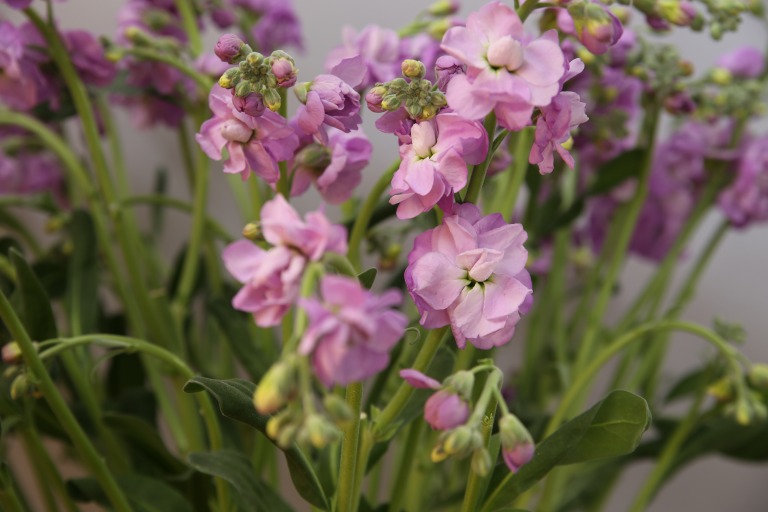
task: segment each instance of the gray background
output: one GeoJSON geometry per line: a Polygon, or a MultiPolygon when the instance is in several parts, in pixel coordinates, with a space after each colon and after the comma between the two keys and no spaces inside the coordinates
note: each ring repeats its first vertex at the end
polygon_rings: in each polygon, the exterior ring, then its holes
{"type": "MultiPolygon", "coordinates": [[[[768,361],[768,279],[765,272],[768,259],[768,226],[729,234],[714,258],[685,317],[709,325],[715,316],[743,325],[749,335],[744,350],[754,361],[768,361]]],[[[663,490],[650,509],[655,512],[696,510],[703,512],[766,510],[768,471],[767,467],[739,464],[712,456],[695,464],[679,475],[663,490]]],[[[426,0],[355,1],[351,0],[293,0],[304,27],[306,52],[297,57],[301,81],[323,72],[322,64],[328,51],[340,42],[340,28],[345,25],[359,27],[372,23],[395,29],[405,26],[416,12],[429,4],[426,0]]],[[[117,115],[124,140],[134,195],[150,193],[153,172],[160,164],[170,169],[172,194],[186,197],[185,180],[178,161],[176,136],[168,130],[137,131],[123,112],[117,115]]],[[[746,19],[738,34],[728,34],[719,42],[714,42],[705,34],[694,34],[682,29],[664,39],[676,43],[699,70],[704,69],[721,53],[747,43],[763,49],[766,45],[766,30],[757,20],[746,19]]],[[[114,36],[117,10],[122,2],[118,0],[70,0],[56,6],[62,28],[85,28],[107,36],[114,36]]],[[[232,232],[238,232],[242,225],[231,199],[231,193],[219,166],[212,166],[210,211],[232,232]]],[[[664,374],[671,379],[699,363],[708,352],[702,343],[681,335],[674,345],[664,374]]],[[[372,127],[372,115],[366,115],[365,129],[374,144],[374,160],[367,170],[363,189],[367,189],[396,154],[396,143],[392,137],[380,134],[372,127]]],[[[625,510],[650,469],[649,464],[629,471],[607,509],[611,511],[625,510]]],[[[638,290],[655,268],[651,266],[633,259],[625,268],[623,282],[626,289],[638,290]]],[[[187,218],[171,213],[164,246],[170,256],[186,236],[187,218]]],[[[690,252],[694,254],[705,242],[718,220],[714,213],[693,241],[690,252]]],[[[462,16],[484,4],[483,0],[463,1],[462,16]]],[[[301,198],[304,207],[314,207],[317,196],[308,195],[301,198]]],[[[628,300],[620,296],[611,307],[620,312],[628,300]]],[[[211,49],[216,36],[209,34],[207,40],[211,49]]],[[[684,275],[687,265],[683,264],[677,275],[684,275]]],[[[513,349],[509,365],[516,366],[513,349]]]]}

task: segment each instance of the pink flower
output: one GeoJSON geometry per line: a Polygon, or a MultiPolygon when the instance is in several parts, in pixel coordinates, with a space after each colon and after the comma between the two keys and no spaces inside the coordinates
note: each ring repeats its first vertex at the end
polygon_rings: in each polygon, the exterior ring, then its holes
{"type": "Polygon", "coordinates": [[[360,95],[348,84],[338,77],[333,75],[319,75],[306,86],[306,97],[302,99],[303,105],[299,106],[297,117],[298,125],[305,134],[322,134],[320,129],[323,124],[345,132],[349,132],[357,128],[362,121],[360,114],[360,95]]]}
{"type": "Polygon", "coordinates": [[[511,339],[520,316],[530,309],[532,289],[530,277],[525,268],[527,252],[523,245],[527,235],[520,224],[507,224],[499,213],[483,217],[478,208],[470,202],[455,206],[453,214],[445,217],[441,225],[418,236],[409,255],[405,278],[408,289],[421,315],[421,324],[428,328],[450,325],[458,346],[463,349],[468,339],[474,346],[483,349],[503,345],[511,339]]]}
{"type": "Polygon", "coordinates": [[[320,289],[322,300],[310,299],[301,302],[309,317],[309,325],[300,343],[299,354],[311,355],[312,365],[319,380],[328,387],[335,384],[344,385],[366,379],[383,370],[389,363],[389,352],[402,336],[407,325],[407,318],[401,313],[391,308],[401,302],[401,294],[395,290],[390,290],[381,295],[376,295],[363,288],[357,279],[342,276],[328,275],[321,280],[320,289]]]}
{"type": "Polygon", "coordinates": [[[464,119],[455,113],[441,113],[431,120],[418,123],[411,128],[411,142],[400,146],[401,164],[393,178],[390,203],[398,205],[397,216],[402,219],[412,218],[430,209],[441,200],[452,197],[453,193],[460,190],[467,184],[467,163],[478,164],[484,159],[488,149],[488,141],[487,134],[481,123],[464,119]]]}
{"type": "Polygon", "coordinates": [[[346,232],[343,227],[331,224],[321,211],[309,212],[304,222],[283,197],[279,195],[264,205],[261,212],[261,225],[264,238],[275,247],[265,250],[248,241],[242,240],[229,245],[222,255],[227,270],[245,286],[233,298],[232,304],[235,309],[251,313],[259,326],[266,327],[277,325],[297,299],[301,278],[307,262],[319,260],[328,251],[341,253],[346,252],[346,232]]]}
{"type": "Polygon", "coordinates": [[[253,117],[235,109],[231,93],[216,84],[209,95],[209,105],[215,116],[204,122],[195,138],[205,153],[214,160],[222,160],[222,150],[226,147],[228,155],[223,172],[240,174],[245,181],[252,171],[269,183],[276,183],[279,177],[278,162],[289,160],[298,146],[298,139],[284,118],[270,111],[266,111],[260,117],[253,117]]]}
{"type": "Polygon", "coordinates": [[[521,467],[532,459],[535,451],[535,447],[531,435],[518,419],[517,417],[507,414],[500,419],[498,424],[503,458],[510,471],[513,473],[517,472],[521,467]]]}
{"type": "Polygon", "coordinates": [[[466,68],[462,63],[455,58],[449,55],[442,55],[435,62],[436,83],[439,89],[445,92],[449,83],[454,76],[465,74],[466,68]]]}
{"type": "Polygon", "coordinates": [[[306,146],[298,152],[294,161],[296,168],[293,178],[291,196],[303,194],[308,188],[310,183],[314,183],[324,200],[332,204],[339,204],[349,199],[362,178],[361,170],[369,164],[372,152],[372,145],[362,130],[346,133],[331,129],[327,147],[315,142],[306,146]]]}
{"type": "Polygon", "coordinates": [[[560,93],[555,97],[550,105],[541,108],[541,114],[537,121],[534,142],[529,157],[529,163],[539,165],[540,174],[549,174],[554,168],[554,153],[557,152],[568,166],[573,169],[574,159],[562,145],[570,138],[570,132],[579,125],[586,122],[588,118],[585,113],[586,104],[580,101],[579,95],[573,92],[564,91],[560,93]]]}
{"type": "Polygon", "coordinates": [[[440,430],[450,430],[466,423],[470,413],[469,404],[454,391],[447,389],[441,389],[432,395],[427,401],[425,405],[424,417],[433,429],[440,430]]]}
{"type": "Polygon", "coordinates": [[[735,76],[743,78],[757,78],[764,73],[765,67],[765,59],[762,52],[757,48],[749,46],[743,46],[733,51],[721,56],[717,61],[717,66],[728,70],[735,76]]]}
{"type": "Polygon", "coordinates": [[[388,82],[400,74],[400,43],[398,35],[394,31],[374,25],[368,25],[360,33],[349,27],[345,27],[342,34],[343,44],[330,52],[325,64],[326,70],[335,75],[342,77],[352,74],[359,76],[357,83],[347,82],[357,89],[363,89],[377,82],[388,82]]]}
{"type": "Polygon", "coordinates": [[[440,382],[427,376],[418,370],[412,369],[404,369],[399,372],[400,377],[404,379],[410,385],[415,388],[424,389],[440,389],[440,382]]]}
{"type": "Polygon", "coordinates": [[[756,221],[768,221],[768,135],[749,141],[743,151],[735,179],[719,196],[718,203],[733,225],[742,228],[756,221]]]}
{"type": "Polygon", "coordinates": [[[518,130],[529,124],[534,106],[547,106],[560,89],[560,80],[566,71],[566,64],[555,30],[546,31],[541,37],[531,41],[524,31],[522,23],[515,11],[499,2],[492,2],[469,16],[466,27],[454,27],[447,31],[443,39],[441,48],[467,66],[467,74],[454,76],[447,89],[448,105],[460,115],[469,119],[480,119],[494,109],[501,125],[510,130],[518,130]]]}

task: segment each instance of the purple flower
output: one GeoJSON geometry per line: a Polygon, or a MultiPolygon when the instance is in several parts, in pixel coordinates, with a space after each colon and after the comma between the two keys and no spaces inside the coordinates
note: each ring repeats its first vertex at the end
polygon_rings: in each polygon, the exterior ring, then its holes
{"type": "Polygon", "coordinates": [[[32,1],[33,0],[3,0],[3,2],[10,7],[18,9],[25,9],[29,7],[32,1]]]}
{"type": "Polygon", "coordinates": [[[735,179],[719,196],[718,203],[734,226],[742,228],[756,221],[768,221],[768,135],[749,141],[743,150],[735,179]]]}
{"type": "Polygon", "coordinates": [[[0,195],[29,195],[50,192],[61,202],[63,198],[64,174],[58,161],[53,155],[46,153],[34,153],[22,152],[12,157],[0,153],[0,195]]]}
{"type": "Polygon", "coordinates": [[[274,60],[271,69],[277,81],[277,86],[287,88],[292,86],[296,83],[298,76],[297,70],[292,62],[293,61],[283,57],[281,57],[274,60]]]}
{"type": "Polygon", "coordinates": [[[458,346],[463,349],[468,339],[474,346],[483,349],[502,345],[510,340],[521,315],[526,313],[530,307],[532,290],[530,277],[525,268],[527,252],[523,245],[527,235],[520,224],[507,224],[499,213],[483,217],[478,207],[470,203],[456,205],[452,215],[446,215],[441,225],[418,236],[409,255],[405,278],[408,289],[421,315],[421,324],[428,328],[450,325],[458,346]]]}
{"type": "Polygon", "coordinates": [[[487,134],[481,123],[464,119],[455,113],[441,113],[431,120],[418,123],[411,128],[411,142],[400,146],[401,165],[393,177],[390,203],[398,205],[397,216],[401,219],[412,218],[431,209],[434,205],[444,199],[451,200],[453,193],[460,190],[466,185],[468,169],[466,163],[477,164],[483,161],[488,149],[488,141],[487,134]]]}
{"type": "Polygon", "coordinates": [[[440,382],[427,376],[418,370],[412,369],[404,369],[399,372],[400,377],[404,379],[410,385],[415,388],[424,389],[440,389],[440,382]]]}
{"type": "Polygon", "coordinates": [[[181,19],[176,8],[174,0],[129,0],[118,10],[118,41],[126,42],[125,32],[128,28],[137,28],[154,36],[170,37],[180,42],[187,42],[187,37],[182,25],[181,19]]]}
{"type": "Polygon", "coordinates": [[[722,56],[717,60],[716,65],[721,68],[729,70],[734,76],[742,78],[757,78],[763,74],[765,70],[765,59],[761,51],[756,48],[749,46],[744,46],[722,56]]]}
{"type": "Polygon", "coordinates": [[[560,89],[560,81],[566,71],[566,62],[555,30],[547,31],[541,37],[530,41],[524,32],[523,26],[515,11],[499,2],[492,2],[469,16],[466,27],[454,27],[447,31],[443,39],[442,48],[461,62],[467,65],[467,74],[454,76],[450,83],[446,94],[448,105],[461,115],[469,119],[480,119],[494,109],[501,125],[510,130],[518,130],[529,124],[534,106],[547,106],[560,89]]]}
{"type": "Polygon", "coordinates": [[[47,82],[37,66],[37,59],[30,57],[27,46],[30,42],[30,33],[13,25],[9,22],[0,19],[0,100],[7,106],[16,110],[29,110],[43,100],[46,96],[47,82]]]}
{"type": "Polygon", "coordinates": [[[570,132],[579,125],[586,122],[588,118],[585,113],[586,104],[580,101],[578,94],[566,91],[560,93],[553,99],[551,104],[541,108],[541,114],[536,123],[535,138],[528,160],[532,164],[538,164],[540,173],[545,174],[551,173],[554,168],[554,153],[557,152],[566,164],[573,170],[574,159],[562,145],[570,139],[570,132]]]}
{"type": "Polygon", "coordinates": [[[468,403],[456,392],[448,389],[442,389],[431,395],[425,404],[424,418],[434,430],[449,430],[465,424],[469,417],[470,411],[468,403]]]}
{"type": "Polygon", "coordinates": [[[306,95],[297,113],[297,120],[299,128],[305,133],[311,135],[323,133],[320,129],[323,124],[345,132],[349,132],[357,128],[362,121],[360,114],[360,95],[348,84],[338,77],[333,75],[320,75],[306,85],[306,95]]]}
{"type": "Polygon", "coordinates": [[[233,64],[243,57],[243,47],[247,45],[236,34],[223,34],[218,38],[214,51],[216,55],[221,61],[229,64],[233,64]]]}
{"type": "Polygon", "coordinates": [[[521,467],[529,462],[533,457],[535,450],[533,443],[520,443],[509,449],[503,449],[502,453],[504,461],[507,466],[512,473],[517,472],[521,467]]]}
{"type": "Polygon", "coordinates": [[[240,97],[235,95],[232,97],[233,107],[237,111],[253,117],[257,117],[262,115],[266,108],[263,97],[257,93],[249,93],[246,97],[240,97]]]}
{"type": "Polygon", "coordinates": [[[327,147],[314,141],[297,152],[293,165],[296,169],[293,178],[291,196],[300,195],[308,189],[310,183],[314,183],[324,200],[332,204],[339,204],[349,199],[362,178],[361,172],[369,163],[372,152],[372,144],[361,130],[346,133],[331,129],[327,147]]]}
{"type": "Polygon", "coordinates": [[[230,65],[222,61],[213,53],[202,53],[195,61],[194,65],[195,69],[211,77],[218,79],[225,71],[231,67],[230,65]]]}
{"type": "Polygon", "coordinates": [[[466,66],[452,56],[448,55],[442,55],[437,60],[435,64],[436,84],[441,91],[445,92],[450,81],[455,75],[461,75],[466,73],[466,66]]]}
{"type": "Polygon", "coordinates": [[[289,160],[298,146],[298,138],[283,117],[270,111],[266,111],[259,117],[254,117],[234,109],[231,93],[215,84],[209,98],[209,104],[214,116],[203,123],[196,139],[205,153],[214,160],[222,160],[222,150],[226,147],[228,155],[223,172],[240,174],[245,181],[252,171],[269,183],[276,183],[279,177],[278,162],[289,160]]]}
{"type": "Polygon", "coordinates": [[[220,29],[225,29],[237,24],[237,16],[230,8],[222,7],[216,7],[215,5],[211,7],[209,13],[210,17],[214,24],[220,29]]]}
{"type": "Polygon", "coordinates": [[[108,86],[114,79],[117,73],[116,65],[106,58],[104,49],[99,41],[89,32],[81,30],[74,30],[63,33],[65,45],[74,66],[85,83],[100,87],[108,86]]]}
{"type": "Polygon", "coordinates": [[[327,275],[322,278],[320,285],[322,300],[312,299],[302,300],[301,304],[309,318],[309,324],[299,346],[299,353],[311,356],[312,365],[319,380],[326,386],[343,385],[363,380],[383,370],[389,363],[389,352],[402,336],[407,325],[407,316],[392,308],[401,302],[400,291],[390,290],[381,295],[376,295],[362,287],[357,279],[343,276],[327,275]]]}
{"type": "Polygon", "coordinates": [[[232,304],[235,309],[250,312],[259,326],[266,327],[277,325],[298,298],[300,281],[307,262],[311,260],[316,261],[327,251],[346,252],[346,233],[343,227],[331,224],[321,211],[309,212],[304,222],[283,196],[279,195],[265,204],[261,212],[262,229],[266,240],[275,247],[265,250],[248,241],[242,240],[229,245],[222,254],[226,269],[245,286],[233,298],[232,304]]]}
{"type": "Polygon", "coordinates": [[[116,95],[112,97],[115,102],[128,108],[134,125],[139,128],[149,128],[159,124],[162,124],[172,128],[180,126],[186,114],[182,107],[168,98],[147,94],[145,95],[116,95]]]}
{"type": "Polygon", "coordinates": [[[387,82],[398,76],[400,71],[400,42],[398,36],[394,31],[374,25],[368,25],[359,33],[350,27],[345,27],[342,34],[343,44],[330,52],[325,63],[325,67],[328,72],[338,76],[344,76],[351,73],[350,68],[354,70],[354,74],[360,74],[359,83],[348,82],[357,89],[367,88],[377,82],[387,82]]]}
{"type": "Polygon", "coordinates": [[[259,15],[258,20],[251,28],[251,33],[258,46],[258,50],[267,55],[277,49],[291,47],[301,50],[303,46],[301,25],[294,8],[291,0],[234,0],[233,3],[259,15]]]}

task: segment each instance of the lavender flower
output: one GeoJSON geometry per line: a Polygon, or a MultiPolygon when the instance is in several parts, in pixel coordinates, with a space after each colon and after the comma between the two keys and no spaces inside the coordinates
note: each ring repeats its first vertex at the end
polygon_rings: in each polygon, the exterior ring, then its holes
{"type": "Polygon", "coordinates": [[[323,136],[320,129],[323,124],[336,129],[346,132],[356,129],[362,121],[360,114],[360,95],[348,84],[338,77],[333,75],[319,75],[311,82],[302,85],[296,88],[296,92],[303,104],[297,112],[297,120],[299,128],[306,134],[323,136]]]}
{"type": "Polygon", "coordinates": [[[303,46],[301,25],[294,8],[291,0],[232,0],[232,3],[257,16],[258,21],[251,27],[250,32],[258,46],[258,50],[267,55],[276,50],[291,47],[301,50],[303,46]]]}
{"type": "Polygon", "coordinates": [[[407,325],[407,317],[392,308],[401,302],[401,294],[395,290],[390,290],[381,295],[376,295],[362,287],[356,278],[329,275],[322,278],[320,288],[322,300],[312,299],[302,300],[301,305],[309,316],[309,325],[299,345],[299,353],[311,356],[312,365],[319,380],[326,386],[343,385],[363,380],[383,370],[389,364],[389,352],[402,336],[407,325]]]}
{"type": "Polygon", "coordinates": [[[737,227],[743,228],[754,222],[768,220],[768,136],[763,136],[749,141],[743,150],[735,180],[719,196],[718,203],[732,224],[737,227]]]}
{"type": "Polygon", "coordinates": [[[482,349],[503,345],[510,340],[521,315],[526,313],[530,307],[532,290],[530,277],[525,268],[528,253],[522,244],[528,237],[520,224],[507,224],[499,213],[483,217],[477,207],[469,202],[456,206],[453,214],[445,217],[441,225],[418,236],[409,255],[405,278],[408,289],[421,315],[421,324],[428,328],[450,325],[459,348],[463,348],[468,340],[475,346],[482,349]]]}
{"type": "Polygon", "coordinates": [[[36,153],[22,152],[12,157],[0,153],[0,195],[29,195],[47,192],[51,193],[63,203],[63,196],[64,176],[63,171],[58,161],[53,155],[46,153],[36,153]]]}
{"type": "Polygon", "coordinates": [[[715,64],[719,67],[726,69],[731,72],[734,76],[742,78],[757,78],[763,74],[765,70],[765,59],[762,52],[756,48],[749,46],[743,46],[720,57],[715,64]]]}
{"type": "Polygon", "coordinates": [[[30,55],[27,46],[32,35],[29,31],[18,28],[8,21],[0,20],[0,99],[2,103],[15,110],[29,110],[42,101],[47,95],[47,83],[37,64],[37,60],[30,55]]]}
{"type": "Polygon", "coordinates": [[[574,159],[563,146],[570,138],[570,132],[579,125],[586,122],[588,118],[585,113],[586,104],[581,102],[577,93],[566,91],[560,93],[553,99],[551,104],[541,108],[541,114],[537,121],[534,141],[528,161],[533,164],[538,164],[540,173],[545,174],[552,172],[554,168],[554,153],[557,152],[566,164],[573,170],[574,159]]]}
{"type": "Polygon", "coordinates": [[[400,71],[400,40],[394,31],[374,25],[368,25],[359,33],[349,27],[345,27],[342,34],[343,44],[330,52],[326,60],[325,67],[329,73],[343,77],[352,73],[360,75],[359,83],[348,82],[357,89],[367,88],[377,82],[387,82],[398,76],[400,71]]]}
{"type": "Polygon", "coordinates": [[[439,382],[414,369],[405,369],[400,371],[400,376],[413,387],[432,389],[438,391],[429,397],[425,404],[424,418],[434,430],[449,430],[465,424],[470,414],[470,408],[466,399],[456,390],[448,386],[443,389],[439,382]]]}
{"type": "Polygon", "coordinates": [[[114,63],[106,58],[104,49],[98,40],[90,33],[81,29],[64,32],[63,37],[66,48],[70,55],[73,64],[84,82],[96,86],[103,87],[111,84],[117,73],[117,69],[114,63]]]}

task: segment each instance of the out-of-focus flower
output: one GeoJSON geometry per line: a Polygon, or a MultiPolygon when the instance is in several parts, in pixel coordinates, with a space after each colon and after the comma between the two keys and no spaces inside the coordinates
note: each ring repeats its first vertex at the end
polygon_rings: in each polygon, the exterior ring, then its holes
{"type": "Polygon", "coordinates": [[[339,204],[349,199],[362,178],[361,172],[369,163],[372,152],[372,145],[361,129],[347,133],[331,129],[328,137],[328,146],[310,141],[297,152],[293,164],[289,164],[289,168],[295,167],[291,191],[291,195],[299,195],[305,192],[311,183],[314,183],[324,200],[332,204],[339,204]]]}
{"type": "Polygon", "coordinates": [[[343,44],[330,52],[325,63],[326,70],[332,74],[343,77],[351,73],[350,68],[354,69],[356,74],[361,71],[358,83],[348,82],[357,89],[367,88],[377,82],[386,82],[392,80],[398,75],[400,66],[400,40],[394,31],[374,25],[368,25],[359,33],[350,27],[345,27],[342,34],[343,44]]]}
{"type": "Polygon", "coordinates": [[[117,73],[116,65],[106,58],[104,48],[92,34],[83,30],[72,30],[63,33],[64,42],[73,64],[83,81],[88,84],[101,87],[109,85],[114,79],[117,73]]]}
{"type": "Polygon", "coordinates": [[[222,160],[222,150],[226,147],[228,156],[224,166],[224,172],[240,174],[245,181],[252,171],[269,183],[276,183],[279,177],[278,162],[292,159],[294,150],[298,147],[298,137],[283,118],[277,114],[267,111],[257,118],[235,109],[230,92],[217,85],[212,89],[209,99],[209,104],[214,116],[203,123],[196,139],[205,153],[214,160],[222,160]]]}
{"type": "Polygon", "coordinates": [[[454,57],[449,55],[442,55],[437,60],[435,64],[436,84],[441,91],[445,92],[450,81],[455,76],[465,74],[467,67],[454,57]]]}
{"type": "Polygon", "coordinates": [[[441,225],[418,236],[409,255],[404,279],[421,315],[421,324],[428,328],[450,325],[458,346],[463,349],[468,339],[474,346],[483,349],[503,345],[511,339],[520,316],[530,310],[532,289],[530,277],[525,268],[527,252],[523,245],[527,235],[520,224],[507,224],[499,213],[483,217],[478,208],[470,202],[455,206],[453,214],[445,216],[441,225]]]}
{"type": "Polygon", "coordinates": [[[63,201],[64,174],[57,158],[48,153],[32,153],[24,151],[11,157],[0,152],[0,195],[28,195],[49,192],[57,199],[63,201]]]}
{"type": "Polygon", "coordinates": [[[742,228],[752,223],[768,220],[768,135],[748,141],[742,152],[736,176],[730,186],[721,193],[718,200],[720,206],[733,225],[742,228]]]}
{"type": "Polygon", "coordinates": [[[462,189],[466,184],[468,170],[467,163],[477,164],[483,161],[488,149],[487,133],[480,122],[467,120],[454,113],[441,113],[432,120],[419,123],[411,127],[411,143],[400,145],[401,165],[393,177],[390,203],[398,205],[397,216],[402,219],[412,218],[419,214],[427,211],[444,199],[452,200],[453,193],[462,189]]]}
{"type": "Polygon", "coordinates": [[[7,106],[16,110],[29,110],[39,103],[51,99],[46,81],[38,66],[38,59],[31,55],[28,47],[31,38],[36,32],[17,27],[5,20],[0,20],[0,101],[7,106]]]}
{"type": "Polygon", "coordinates": [[[585,0],[578,0],[569,4],[566,12],[572,17],[575,34],[583,45],[593,54],[603,54],[612,46],[616,44],[622,35],[623,28],[618,18],[602,4],[585,0]]]}
{"type": "Polygon", "coordinates": [[[492,2],[469,16],[466,27],[453,27],[443,37],[442,49],[467,66],[467,74],[454,76],[448,87],[447,93],[448,105],[460,115],[469,119],[480,119],[494,109],[501,125],[510,130],[518,130],[528,125],[534,106],[547,106],[560,89],[560,81],[566,71],[566,62],[560,46],[556,31],[552,30],[533,40],[526,36],[521,22],[514,10],[499,2],[492,2]]]}
{"type": "Polygon", "coordinates": [[[734,76],[744,78],[756,78],[763,74],[765,70],[765,58],[762,52],[756,48],[749,46],[745,46],[721,56],[715,64],[720,68],[726,69],[734,76]]]}
{"type": "Polygon", "coordinates": [[[533,458],[535,448],[532,437],[527,430],[514,415],[508,414],[499,419],[499,429],[501,441],[503,458],[510,471],[514,473],[533,458]]]}
{"type": "Polygon", "coordinates": [[[255,16],[257,20],[250,30],[252,36],[258,46],[257,50],[267,53],[283,48],[291,47],[301,50],[303,46],[301,25],[291,0],[231,0],[233,4],[242,8],[255,16]]]}
{"type": "Polygon", "coordinates": [[[425,404],[424,418],[435,430],[447,430],[456,428],[465,423],[469,417],[470,411],[468,400],[468,395],[471,391],[471,383],[468,391],[456,389],[448,385],[444,387],[437,381],[414,369],[405,369],[400,371],[400,376],[410,385],[416,388],[426,388],[438,391],[431,395],[425,404]]]}
{"type": "Polygon", "coordinates": [[[311,356],[312,365],[319,380],[328,387],[335,384],[344,385],[366,379],[383,370],[389,364],[389,352],[402,336],[407,325],[407,317],[392,308],[401,302],[401,294],[395,290],[390,290],[381,295],[377,295],[363,288],[357,279],[343,276],[328,275],[322,278],[320,286],[322,300],[312,299],[301,300],[301,305],[308,314],[309,324],[299,346],[299,353],[311,356]]]}
{"type": "Polygon", "coordinates": [[[294,89],[302,104],[297,113],[297,122],[299,127],[306,134],[323,136],[322,124],[346,132],[356,129],[362,121],[360,114],[360,96],[351,86],[335,75],[319,75],[311,82],[301,84],[294,89]]]}

